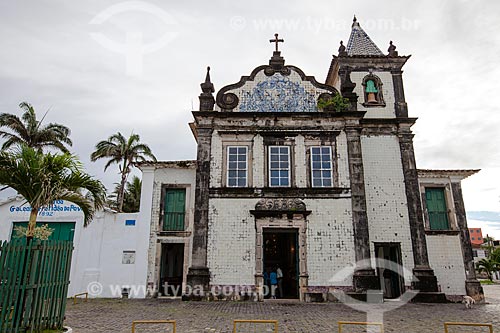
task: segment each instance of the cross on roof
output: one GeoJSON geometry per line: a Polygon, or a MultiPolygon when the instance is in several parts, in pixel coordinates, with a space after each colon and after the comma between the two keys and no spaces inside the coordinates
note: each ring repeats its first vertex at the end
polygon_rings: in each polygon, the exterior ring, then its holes
{"type": "Polygon", "coordinates": [[[276,52],[280,51],[278,49],[278,43],[280,42],[284,42],[284,39],[279,39],[278,37],[278,33],[274,34],[275,38],[270,40],[271,43],[275,43],[276,51],[276,52]]]}

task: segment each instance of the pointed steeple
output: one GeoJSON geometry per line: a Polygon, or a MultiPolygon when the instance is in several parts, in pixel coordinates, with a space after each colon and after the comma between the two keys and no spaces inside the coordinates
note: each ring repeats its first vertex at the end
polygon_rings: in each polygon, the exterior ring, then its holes
{"type": "Polygon", "coordinates": [[[202,92],[199,97],[200,103],[200,111],[213,111],[214,107],[215,101],[213,94],[215,91],[213,83],[211,82],[210,75],[210,67],[207,67],[207,72],[206,77],[204,82],[200,84],[202,91],[202,92]]]}
{"type": "Polygon", "coordinates": [[[356,55],[365,56],[385,56],[382,52],[361,27],[357,19],[354,15],[351,34],[347,46],[347,52],[348,56],[358,56],[356,55]]]}

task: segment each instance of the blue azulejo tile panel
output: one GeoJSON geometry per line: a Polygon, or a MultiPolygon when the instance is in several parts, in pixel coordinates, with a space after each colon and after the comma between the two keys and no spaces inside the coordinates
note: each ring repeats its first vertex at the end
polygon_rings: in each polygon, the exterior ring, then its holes
{"type": "Polygon", "coordinates": [[[315,93],[306,90],[302,82],[294,82],[288,76],[284,76],[279,73],[269,77],[262,81],[257,83],[251,91],[242,92],[240,100],[240,112],[316,112],[317,110],[315,93]]]}
{"type": "Polygon", "coordinates": [[[297,72],[292,69],[290,75],[284,75],[277,73],[271,76],[265,75],[264,71],[257,73],[253,81],[248,81],[241,87],[228,91],[237,95],[240,102],[233,111],[240,112],[318,112],[317,101],[320,94],[327,92],[327,90],[315,87],[311,82],[303,80],[301,76],[297,72]]]}

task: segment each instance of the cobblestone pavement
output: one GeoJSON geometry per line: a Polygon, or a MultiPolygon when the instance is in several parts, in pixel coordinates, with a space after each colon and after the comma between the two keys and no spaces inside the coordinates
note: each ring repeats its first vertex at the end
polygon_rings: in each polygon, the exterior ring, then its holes
{"type": "MultiPolygon", "coordinates": [[[[68,301],[66,324],[74,329],[74,333],[117,332],[131,332],[131,321],[136,320],[168,319],[177,321],[177,332],[182,333],[227,333],[232,332],[232,320],[237,319],[275,319],[279,321],[279,332],[337,332],[337,320],[366,321],[366,314],[354,310],[345,305],[332,303],[318,304],[263,302],[265,303],[245,302],[185,302],[174,300],[151,299],[141,300],[127,300],[93,299],[86,303],[81,301],[75,305],[68,301]]],[[[479,304],[468,310],[461,304],[407,304],[384,315],[385,332],[407,332],[430,333],[443,332],[443,321],[459,321],[493,323],[495,332],[500,332],[500,285],[484,286],[488,304],[479,304]]],[[[162,332],[157,328],[147,330],[145,325],[136,330],[137,333],[162,332]]],[[[476,330],[456,330],[449,332],[488,332],[476,329],[476,330]]],[[[355,330],[344,330],[349,333],[355,330]]]]}

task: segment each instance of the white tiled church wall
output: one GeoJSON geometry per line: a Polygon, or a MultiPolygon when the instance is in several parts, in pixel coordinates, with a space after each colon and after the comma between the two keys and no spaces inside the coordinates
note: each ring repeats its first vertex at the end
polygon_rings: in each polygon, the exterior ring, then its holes
{"type": "Polygon", "coordinates": [[[459,236],[457,235],[426,235],[429,259],[429,263],[437,278],[441,291],[448,295],[466,295],[465,284],[466,278],[461,246],[459,236]]]}
{"type": "Polygon", "coordinates": [[[212,284],[231,285],[251,285],[255,284],[255,248],[256,244],[255,225],[255,220],[249,211],[255,209],[256,199],[211,199],[209,207],[209,215],[207,251],[208,266],[210,270],[212,284]]]}
{"type": "Polygon", "coordinates": [[[332,281],[332,278],[341,270],[347,267],[351,267],[355,263],[354,250],[353,226],[352,222],[351,205],[351,199],[306,199],[305,202],[308,210],[313,212],[308,216],[307,233],[307,262],[309,278],[308,282],[310,286],[328,286],[332,285],[339,286],[350,286],[353,281],[332,281]]]}
{"type": "Polygon", "coordinates": [[[339,187],[350,187],[350,180],[349,167],[348,156],[347,143],[347,139],[346,135],[344,131],[342,131],[337,138],[336,144],[337,144],[336,150],[337,152],[337,161],[338,179],[339,187]]]}
{"type": "Polygon", "coordinates": [[[373,74],[380,78],[382,85],[382,92],[384,101],[386,105],[385,107],[372,107],[366,108],[360,103],[364,103],[364,87],[362,84],[364,77],[370,74],[369,72],[351,72],[351,81],[357,84],[354,91],[359,97],[358,104],[358,111],[366,111],[365,118],[395,118],[395,114],[394,105],[395,101],[394,96],[394,90],[392,76],[391,72],[378,72],[374,71],[373,74]]]}
{"type": "Polygon", "coordinates": [[[295,139],[295,145],[294,149],[295,151],[295,156],[294,160],[295,164],[295,182],[297,187],[307,187],[307,164],[305,150],[306,152],[305,141],[303,135],[298,135],[295,139]]]}
{"type": "Polygon", "coordinates": [[[216,130],[212,136],[211,147],[211,151],[210,174],[210,187],[222,187],[222,178],[223,162],[224,164],[223,157],[223,148],[222,139],[216,130]]]}
{"type": "Polygon", "coordinates": [[[399,143],[396,136],[361,136],[365,184],[371,253],[374,254],[374,242],[397,242],[401,243],[402,264],[407,270],[405,277],[405,284],[408,285],[411,281],[411,272],[414,266],[407,204],[399,143]]]}
{"type": "Polygon", "coordinates": [[[265,168],[265,153],[263,139],[261,135],[256,135],[253,140],[253,149],[252,156],[253,166],[252,164],[253,170],[253,187],[264,187],[265,183],[264,177],[265,173],[264,166],[265,168]]]}

